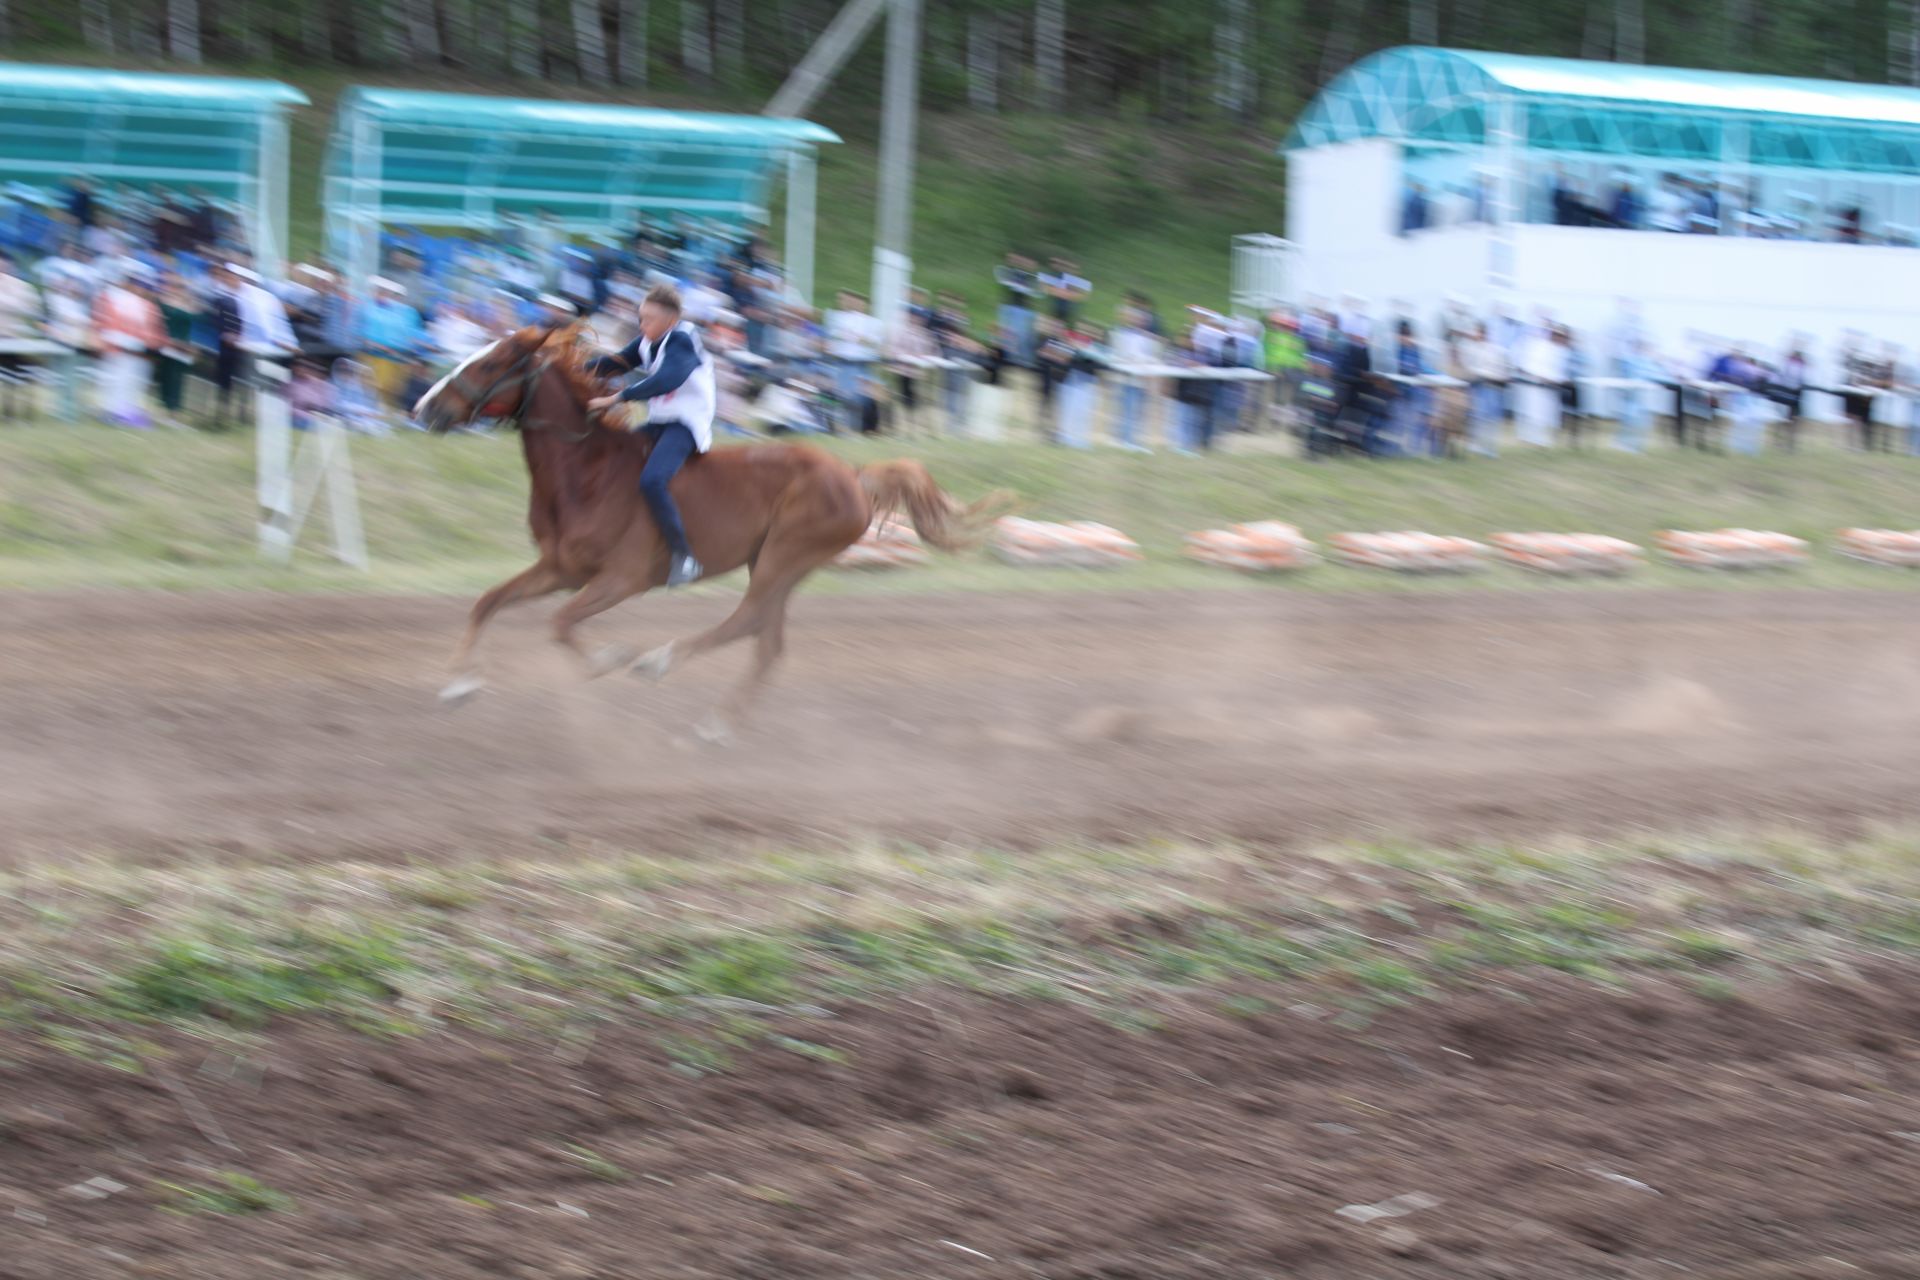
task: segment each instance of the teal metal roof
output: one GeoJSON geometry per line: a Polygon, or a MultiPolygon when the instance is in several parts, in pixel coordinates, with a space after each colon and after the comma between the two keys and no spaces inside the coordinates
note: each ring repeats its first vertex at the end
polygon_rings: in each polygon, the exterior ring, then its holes
{"type": "Polygon", "coordinates": [[[31,101],[85,104],[102,107],[168,110],[255,112],[267,108],[307,104],[308,98],[294,87],[275,81],[217,77],[182,76],[74,67],[0,63],[0,102],[31,101]]]}
{"type": "Polygon", "coordinates": [[[716,113],[689,112],[618,104],[589,103],[356,87],[346,97],[345,108],[364,112],[391,128],[479,130],[543,136],[615,137],[625,142],[638,134],[659,139],[675,138],[768,148],[799,144],[839,143],[841,138],[825,127],[803,120],[716,113]]]}
{"type": "Polygon", "coordinates": [[[285,156],[277,147],[287,109],[308,100],[296,88],[272,81],[164,75],[57,66],[0,64],[0,180],[45,187],[70,175],[86,175],[104,183],[202,189],[221,198],[259,205],[263,172],[274,186],[285,184],[285,156]]]}
{"type": "Polygon", "coordinates": [[[1283,146],[1288,150],[1380,136],[1412,143],[1486,145],[1496,103],[1517,104],[1526,147],[1535,149],[1704,161],[1721,161],[1733,146],[1741,163],[1878,172],[1920,171],[1920,89],[1891,86],[1419,47],[1388,49],[1360,61],[1327,85],[1303,113],[1283,146]]]}
{"type": "Polygon", "coordinates": [[[1864,122],[1920,125],[1920,89],[1898,86],[1505,54],[1443,50],[1421,50],[1427,54],[1464,60],[1510,91],[1535,96],[1635,102],[1660,106],[1864,122]]]}
{"type": "Polygon", "coordinates": [[[641,106],[358,88],[344,96],[329,147],[327,203],[331,210],[387,223],[480,227],[493,225],[499,214],[548,210],[577,230],[629,222],[638,211],[687,211],[727,218],[765,218],[770,175],[790,154],[840,140],[831,130],[804,120],[676,111],[641,106]]]}

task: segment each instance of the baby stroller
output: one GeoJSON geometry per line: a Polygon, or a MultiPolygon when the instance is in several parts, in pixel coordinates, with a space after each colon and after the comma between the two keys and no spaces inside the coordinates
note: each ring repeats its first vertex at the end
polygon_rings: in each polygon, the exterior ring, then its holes
{"type": "Polygon", "coordinates": [[[1370,377],[1345,396],[1328,353],[1317,351],[1308,354],[1299,389],[1306,456],[1314,459],[1344,454],[1367,454],[1371,430],[1385,413],[1385,402],[1370,377]]]}

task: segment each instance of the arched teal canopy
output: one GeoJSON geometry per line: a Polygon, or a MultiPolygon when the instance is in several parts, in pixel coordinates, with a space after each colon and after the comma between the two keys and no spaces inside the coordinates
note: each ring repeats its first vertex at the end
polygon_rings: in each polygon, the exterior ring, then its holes
{"type": "Polygon", "coordinates": [[[1502,124],[1497,112],[1507,110],[1516,143],[1530,150],[1697,163],[1723,162],[1869,174],[1920,174],[1920,90],[1915,88],[1422,47],[1385,49],[1357,63],[1326,86],[1299,119],[1283,145],[1289,151],[1368,137],[1435,146],[1491,147],[1502,124]]]}

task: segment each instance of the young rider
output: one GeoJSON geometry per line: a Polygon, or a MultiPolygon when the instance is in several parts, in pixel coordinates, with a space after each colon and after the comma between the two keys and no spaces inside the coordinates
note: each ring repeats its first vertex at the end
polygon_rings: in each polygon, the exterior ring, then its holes
{"type": "Polygon", "coordinates": [[[649,411],[644,429],[653,437],[653,447],[641,473],[639,487],[670,550],[669,586],[685,585],[703,576],[702,567],[692,554],[678,509],[669,489],[670,483],[690,455],[710,449],[717,397],[713,363],[693,326],[682,318],[681,296],[671,285],[661,284],[648,291],[639,309],[640,335],[620,353],[598,357],[587,366],[590,372],[604,376],[638,372],[644,375],[620,392],[589,401],[588,410],[601,413],[624,401],[644,401],[649,411]]]}

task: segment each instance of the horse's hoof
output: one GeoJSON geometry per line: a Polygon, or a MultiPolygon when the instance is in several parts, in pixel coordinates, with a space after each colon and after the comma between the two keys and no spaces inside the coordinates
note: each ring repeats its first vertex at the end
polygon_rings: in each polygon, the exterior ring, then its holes
{"type": "Polygon", "coordinates": [[[636,660],[636,651],[626,644],[614,643],[601,648],[589,661],[590,677],[596,678],[626,667],[636,660]]]}
{"type": "Polygon", "coordinates": [[[450,706],[459,705],[469,700],[484,688],[484,681],[476,676],[463,676],[457,678],[444,687],[439,694],[439,699],[443,705],[450,706]]]}
{"type": "Polygon", "coordinates": [[[734,738],[733,728],[724,717],[717,713],[711,713],[695,724],[693,731],[697,738],[707,745],[724,747],[732,745],[734,738]]]}
{"type": "Polygon", "coordinates": [[[631,674],[637,677],[657,682],[664,678],[671,668],[673,660],[673,646],[671,642],[657,648],[634,662],[631,668],[631,674]]]}

